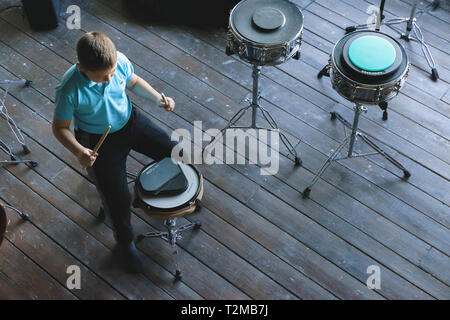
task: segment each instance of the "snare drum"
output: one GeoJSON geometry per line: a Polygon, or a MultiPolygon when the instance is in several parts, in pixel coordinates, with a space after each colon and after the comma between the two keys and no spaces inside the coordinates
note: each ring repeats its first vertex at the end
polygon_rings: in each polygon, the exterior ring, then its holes
{"type": "Polygon", "coordinates": [[[355,31],[345,36],[336,43],[330,57],[329,63],[330,77],[333,87],[341,96],[350,101],[364,105],[376,105],[389,100],[395,97],[404,83],[408,74],[409,68],[409,61],[405,50],[401,44],[395,39],[386,34],[375,31],[365,30],[363,31],[355,31]]]}
{"type": "Polygon", "coordinates": [[[232,10],[230,14],[228,35],[227,38],[227,54],[231,54],[236,53],[242,59],[259,66],[267,65],[267,66],[280,64],[292,57],[299,58],[299,53],[303,28],[303,16],[298,7],[288,1],[280,0],[244,0],[237,4],[232,10]]]}
{"type": "MultiPolygon", "coordinates": [[[[151,196],[142,194],[136,183],[134,188],[135,198],[133,205],[134,207],[138,207],[146,211],[152,216],[165,219],[180,217],[201,209],[201,201],[203,194],[203,177],[194,166],[182,163],[178,163],[188,182],[187,190],[179,194],[171,196],[151,196]]],[[[156,163],[155,161],[141,170],[137,177],[137,182],[140,176],[151,170],[156,163]]]]}

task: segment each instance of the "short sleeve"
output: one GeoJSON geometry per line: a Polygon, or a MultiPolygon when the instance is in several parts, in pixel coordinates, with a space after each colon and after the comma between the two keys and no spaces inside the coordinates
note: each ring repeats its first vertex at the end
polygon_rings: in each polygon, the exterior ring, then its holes
{"type": "Polygon", "coordinates": [[[131,79],[134,73],[134,69],[132,64],[129,60],[125,55],[118,51],[117,50],[118,63],[120,64],[122,71],[123,72],[125,76],[126,82],[129,82],[131,79]]]}
{"type": "Polygon", "coordinates": [[[71,100],[69,96],[60,91],[56,92],[55,102],[55,106],[54,115],[58,120],[65,121],[72,119],[74,113],[75,107],[72,100],[71,100]]]}

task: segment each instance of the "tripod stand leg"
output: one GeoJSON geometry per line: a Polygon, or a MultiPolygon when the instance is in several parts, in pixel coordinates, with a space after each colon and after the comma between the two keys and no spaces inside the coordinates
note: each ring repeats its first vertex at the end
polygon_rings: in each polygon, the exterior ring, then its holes
{"type": "Polygon", "coordinates": [[[12,210],[18,213],[22,220],[26,221],[30,221],[30,215],[27,213],[25,213],[14,207],[9,205],[3,204],[3,206],[12,210]]]}
{"type": "Polygon", "coordinates": [[[347,136],[341,143],[332,154],[325,162],[314,177],[308,187],[304,189],[303,193],[302,191],[303,198],[305,198],[309,197],[312,188],[321,176],[341,151],[342,149],[347,143],[350,137],[351,136],[347,136]]]}
{"type": "Polygon", "coordinates": [[[401,164],[391,156],[388,154],[370,139],[366,136],[360,133],[357,134],[372,148],[376,151],[387,160],[392,163],[392,164],[398,168],[403,171],[403,177],[406,181],[411,175],[411,173],[401,164]]]}
{"type": "Polygon", "coordinates": [[[437,70],[436,68],[432,68],[431,71],[432,75],[432,79],[435,81],[437,81],[439,79],[439,75],[437,70]]]}
{"type": "Polygon", "coordinates": [[[202,159],[204,159],[205,152],[208,147],[212,147],[217,141],[217,138],[222,135],[226,130],[230,128],[242,118],[242,117],[249,108],[252,107],[252,104],[249,105],[241,109],[237,112],[234,115],[229,121],[227,125],[227,126],[220,130],[220,131],[216,136],[212,137],[211,142],[202,149],[202,159]]]}
{"type": "Polygon", "coordinates": [[[295,149],[285,135],[281,132],[279,132],[280,136],[282,142],[288,150],[288,151],[294,158],[295,166],[301,166],[303,162],[295,149]]]}
{"type": "MultiPolygon", "coordinates": [[[[302,161],[298,154],[296,150],[284,134],[280,131],[279,132],[280,138],[282,142],[285,146],[290,154],[294,157],[295,165],[296,166],[300,166],[302,165],[302,161]]],[[[279,129],[275,121],[272,116],[268,111],[261,107],[259,107],[266,121],[268,122],[272,129],[276,129],[279,130],[279,129]]]]}

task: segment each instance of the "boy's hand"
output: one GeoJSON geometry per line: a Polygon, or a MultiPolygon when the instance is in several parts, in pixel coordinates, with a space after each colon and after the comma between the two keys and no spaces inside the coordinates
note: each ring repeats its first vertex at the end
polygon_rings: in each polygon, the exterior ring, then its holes
{"type": "Polygon", "coordinates": [[[175,102],[172,98],[168,97],[167,97],[163,94],[161,94],[163,103],[161,106],[162,107],[167,111],[171,112],[172,111],[173,111],[175,106],[175,102]]]}
{"type": "Polygon", "coordinates": [[[88,168],[86,167],[91,167],[94,163],[96,159],[99,154],[97,153],[93,154],[93,150],[92,150],[88,148],[83,148],[77,157],[80,164],[82,165],[83,169],[88,168]]]}

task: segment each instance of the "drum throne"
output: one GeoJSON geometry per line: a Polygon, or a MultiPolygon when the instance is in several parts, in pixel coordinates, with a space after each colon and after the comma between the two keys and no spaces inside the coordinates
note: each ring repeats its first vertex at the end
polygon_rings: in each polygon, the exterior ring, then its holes
{"type": "MultiPolygon", "coordinates": [[[[171,208],[162,209],[160,205],[153,203],[148,199],[156,199],[158,198],[147,198],[143,196],[138,185],[138,180],[143,172],[147,167],[137,175],[127,172],[128,177],[132,179],[135,183],[134,192],[135,190],[135,197],[132,204],[134,208],[141,208],[150,218],[163,219],[166,231],[161,231],[157,230],[137,235],[136,241],[139,242],[146,238],[161,238],[170,244],[175,256],[174,262],[175,264],[175,281],[181,280],[183,275],[179,266],[178,250],[177,241],[182,239],[181,233],[190,229],[199,229],[202,223],[198,220],[177,227],[176,222],[177,218],[184,217],[192,213],[201,211],[203,205],[201,201],[203,194],[203,177],[196,169],[191,169],[191,173],[196,172],[198,177],[198,182],[193,183],[199,187],[195,188],[189,181],[189,189],[193,188],[198,190],[187,203],[171,208]]],[[[172,197],[161,197],[161,199],[167,199],[168,204],[174,201],[172,197]]],[[[192,174],[187,176],[188,178],[193,176],[192,174]]]]}

